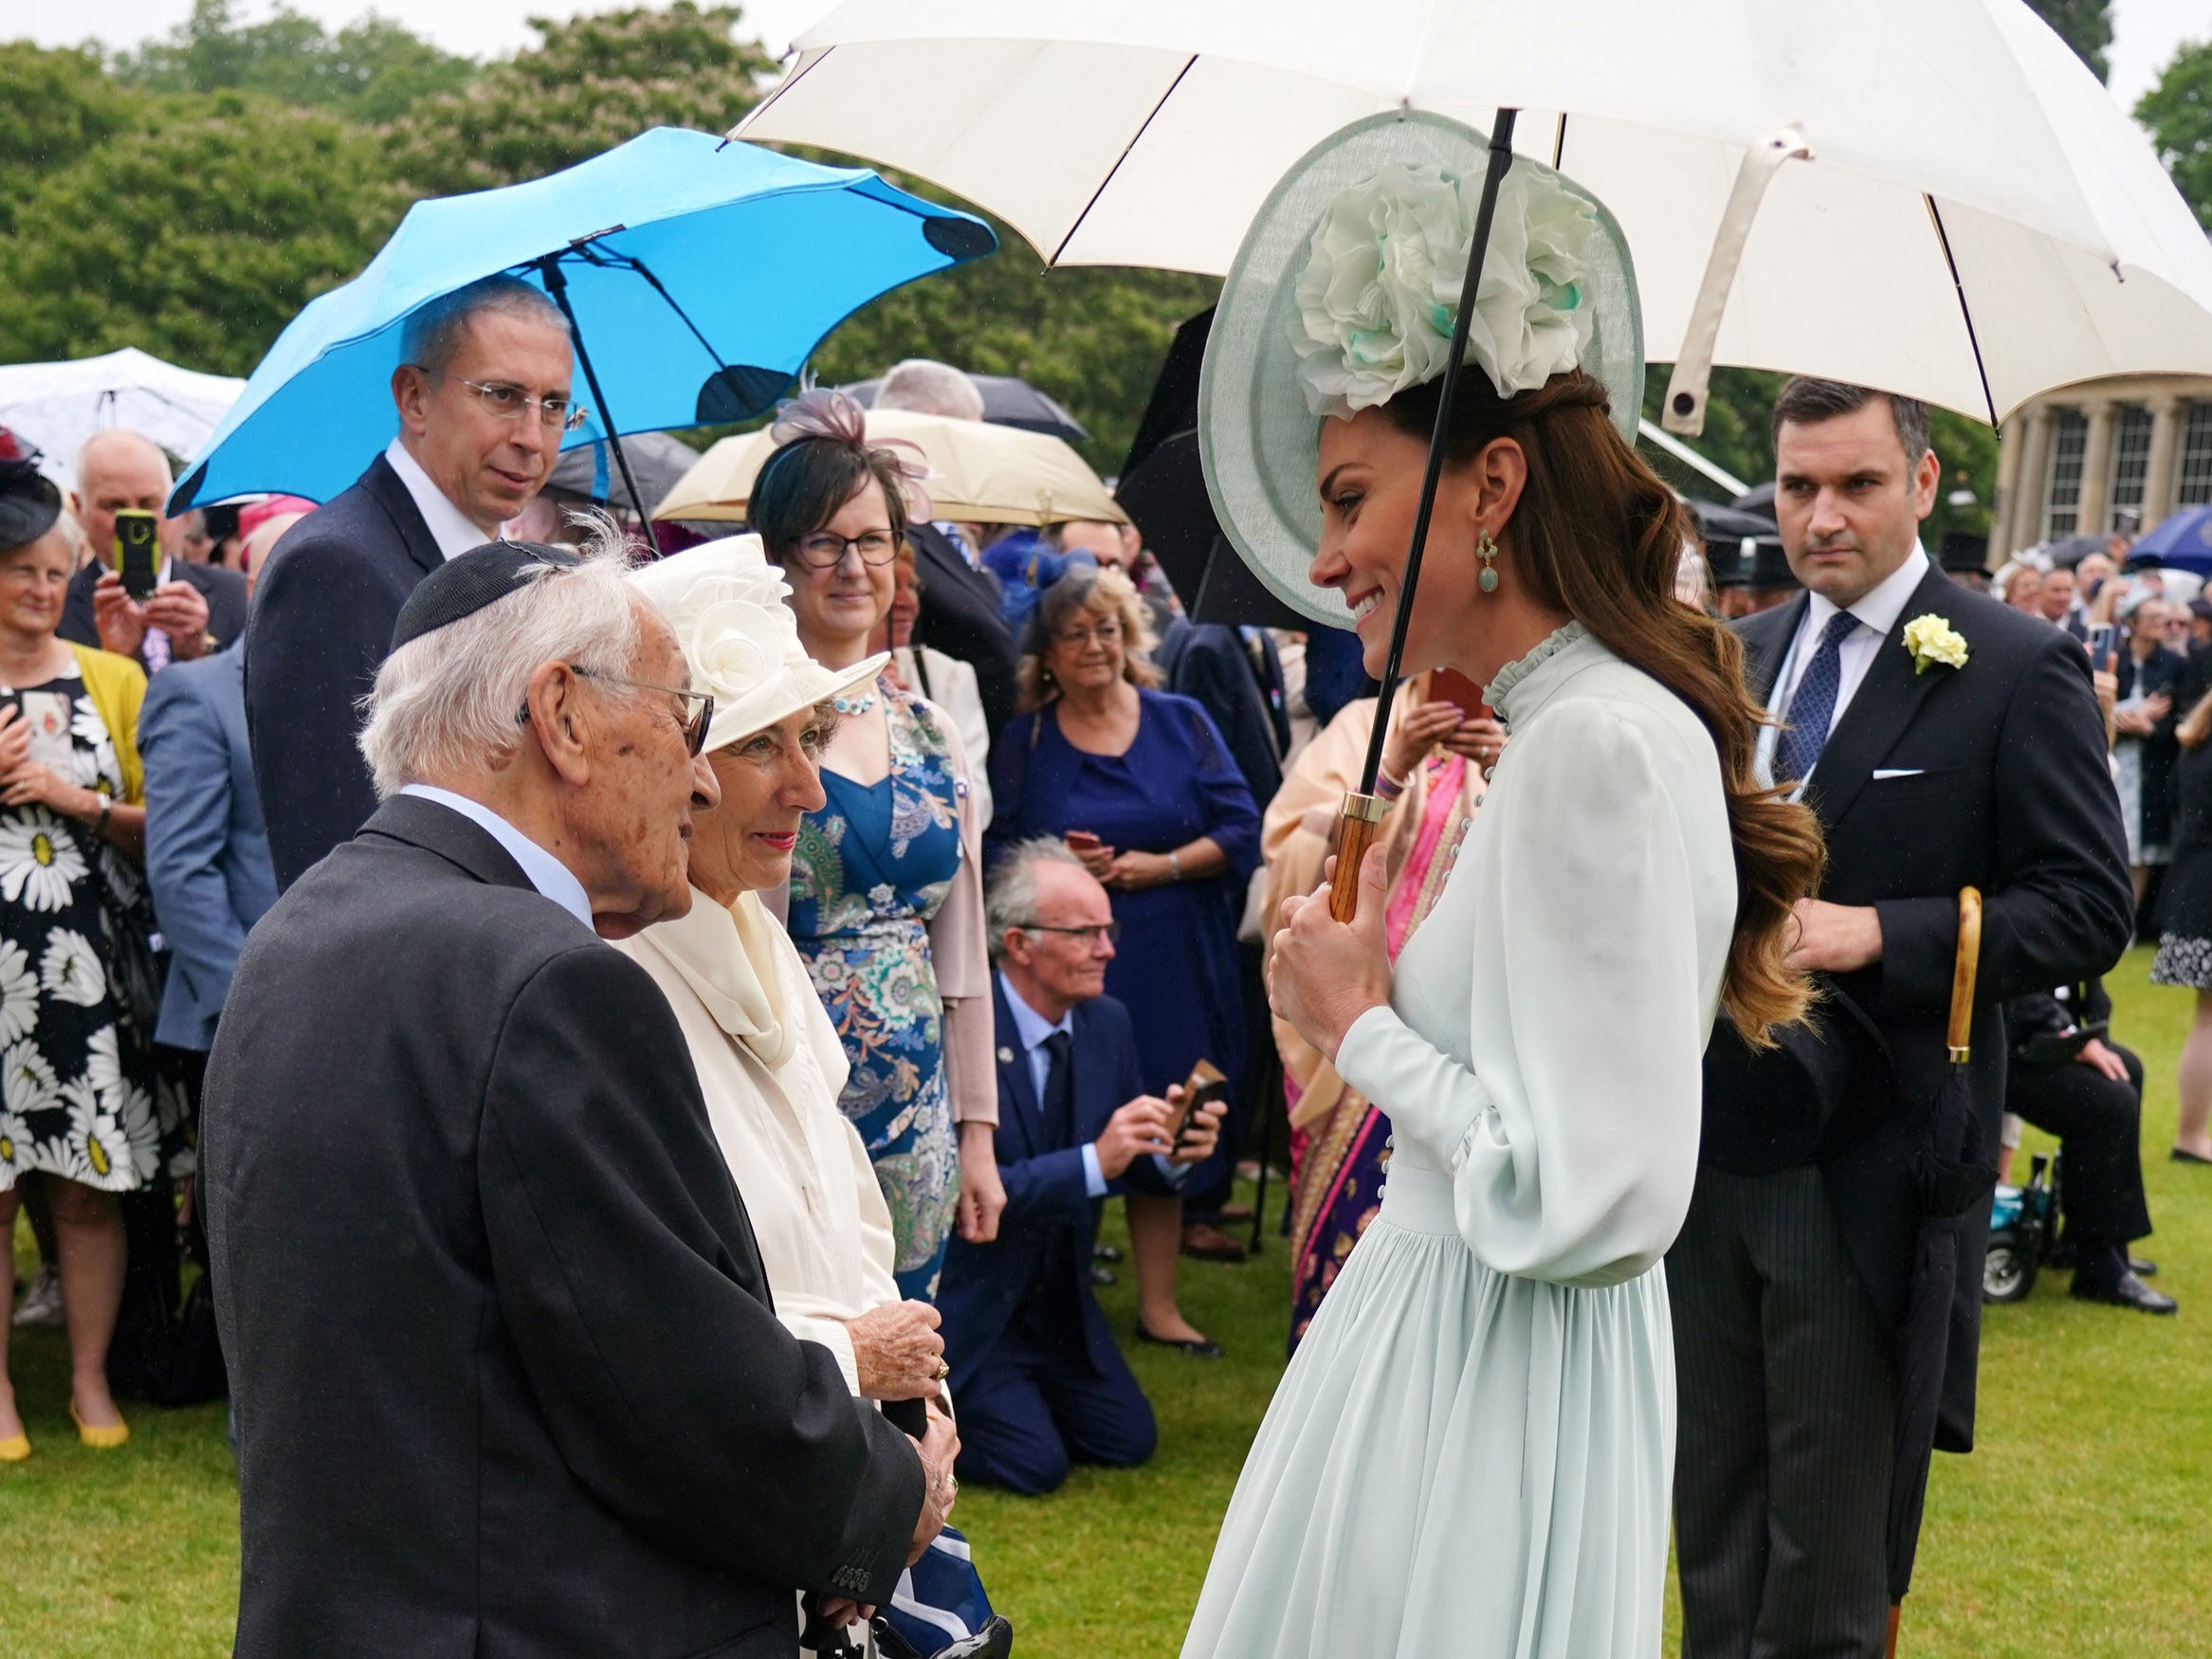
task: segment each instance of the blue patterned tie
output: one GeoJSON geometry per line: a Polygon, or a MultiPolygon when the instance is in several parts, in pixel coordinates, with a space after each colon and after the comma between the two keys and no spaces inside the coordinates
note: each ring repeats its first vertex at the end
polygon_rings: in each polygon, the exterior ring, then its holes
{"type": "Polygon", "coordinates": [[[1834,720],[1840,683],[1840,646],[1858,625],[1856,618],[1848,611],[1838,612],[1828,621],[1814,656],[1801,677],[1792,699],[1775,754],[1775,775],[1777,783],[1800,783],[1810,775],[1820,754],[1834,720]]]}

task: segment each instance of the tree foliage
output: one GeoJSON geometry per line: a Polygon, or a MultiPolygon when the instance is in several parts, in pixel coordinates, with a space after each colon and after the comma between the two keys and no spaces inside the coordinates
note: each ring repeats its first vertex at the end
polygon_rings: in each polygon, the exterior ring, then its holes
{"type": "Polygon", "coordinates": [[[2184,44],[2153,87],[2136,103],[2134,118],[2149,132],[2165,167],[2202,225],[2212,231],[2212,42],[2184,44]]]}
{"type": "Polygon", "coordinates": [[[478,69],[473,61],[448,53],[375,12],[332,35],[318,22],[280,3],[269,17],[257,24],[239,23],[233,0],[195,0],[192,15],[166,38],[117,55],[113,67],[119,81],[160,92],[254,91],[285,103],[329,109],[373,125],[393,120],[421,99],[464,87],[478,69]]]}
{"type": "Polygon", "coordinates": [[[0,238],[11,233],[16,210],[46,174],[70,164],[130,123],[134,113],[131,99],[104,74],[97,58],[90,50],[45,50],[25,40],[0,44],[0,238]]]}
{"type": "Polygon", "coordinates": [[[2101,81],[2109,80],[2110,67],[2107,53],[2113,40],[2110,0],[2028,0],[2029,5],[2075,52],[2101,81]]]}
{"type": "Polygon", "coordinates": [[[169,100],[139,125],[118,134],[42,177],[15,210],[13,234],[0,242],[0,361],[82,356],[131,344],[209,372],[246,373],[306,300],[350,276],[372,255],[387,226],[363,212],[375,200],[378,156],[373,136],[337,118],[233,91],[169,100]]]}
{"type": "Polygon", "coordinates": [[[732,5],[704,8],[681,0],[666,9],[640,8],[557,23],[534,22],[542,36],[539,46],[484,70],[466,88],[423,101],[396,123],[390,132],[390,164],[395,179],[421,195],[445,195],[519,182],[565,168],[661,124],[725,132],[758,100],[761,78],[773,76],[777,65],[757,42],[740,42],[734,34],[741,10],[732,5]]]}

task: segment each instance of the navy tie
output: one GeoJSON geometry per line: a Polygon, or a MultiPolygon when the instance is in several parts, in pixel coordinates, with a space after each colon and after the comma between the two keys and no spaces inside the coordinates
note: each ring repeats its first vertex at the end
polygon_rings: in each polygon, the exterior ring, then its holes
{"type": "Polygon", "coordinates": [[[1801,678],[1789,706],[1775,755],[1775,775],[1777,783],[1801,783],[1810,775],[1819,758],[1834,720],[1840,684],[1840,646],[1859,624],[1849,611],[1837,611],[1827,623],[1815,654],[1801,678]]]}
{"type": "Polygon", "coordinates": [[[1041,1111],[1047,1146],[1053,1150],[1063,1150],[1073,1144],[1071,1053],[1071,1033],[1056,1030],[1046,1036],[1044,1045],[1048,1050],[1048,1068],[1041,1111]]]}

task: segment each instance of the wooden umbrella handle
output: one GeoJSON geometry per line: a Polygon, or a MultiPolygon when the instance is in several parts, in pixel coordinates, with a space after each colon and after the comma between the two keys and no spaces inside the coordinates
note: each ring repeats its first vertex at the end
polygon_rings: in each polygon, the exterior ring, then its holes
{"type": "Polygon", "coordinates": [[[1959,899],[1959,924],[1947,1036],[1950,1063],[1965,1066],[1970,1058],[1970,1040],[1982,935],[1983,902],[1979,890],[1971,885],[1961,888],[1959,899]]]}
{"type": "Polygon", "coordinates": [[[1356,913],[1360,869],[1388,811],[1389,803],[1377,795],[1347,791],[1341,811],[1338,848],[1331,889],[1330,913],[1335,921],[1349,923],[1356,913]]]}

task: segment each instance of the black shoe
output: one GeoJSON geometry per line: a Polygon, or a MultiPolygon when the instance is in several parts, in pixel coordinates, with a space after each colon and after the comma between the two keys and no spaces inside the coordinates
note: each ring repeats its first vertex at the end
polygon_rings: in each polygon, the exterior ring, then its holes
{"type": "Polygon", "coordinates": [[[1090,1269],[1090,1277],[1093,1286],[1106,1287],[1112,1286],[1118,1284],[1118,1275],[1111,1269],[1104,1266],[1094,1265],[1090,1269]]]}
{"type": "Polygon", "coordinates": [[[1136,1334],[1140,1341],[1173,1348],[1193,1358],[1214,1359],[1223,1358],[1223,1350],[1217,1342],[1202,1338],[1195,1340],[1167,1339],[1153,1335],[1140,1320],[1136,1327],[1136,1334]]]}
{"type": "Polygon", "coordinates": [[[2178,1146],[2171,1148],[2170,1157],[2171,1161],[2187,1164],[2205,1165],[2212,1165],[2212,1159],[2198,1155],[2178,1146]]]}
{"type": "Polygon", "coordinates": [[[2151,1314],[2169,1315],[2178,1312],[2178,1302],[2152,1289],[2131,1270],[2122,1274],[2117,1280],[2103,1287],[2087,1284],[2081,1275],[2075,1277],[2071,1292],[2073,1298],[2104,1303],[2151,1314]]]}
{"type": "Polygon", "coordinates": [[[1112,1245],[1104,1243],[1094,1243],[1092,1253],[1093,1260],[1109,1263],[1119,1263],[1124,1259],[1122,1250],[1112,1245]]]}
{"type": "Polygon", "coordinates": [[[2129,1269],[2139,1277],[2147,1280],[2157,1276],[2159,1270],[2157,1262],[2148,1259],[2130,1255],[2128,1262],[2129,1269]]]}

